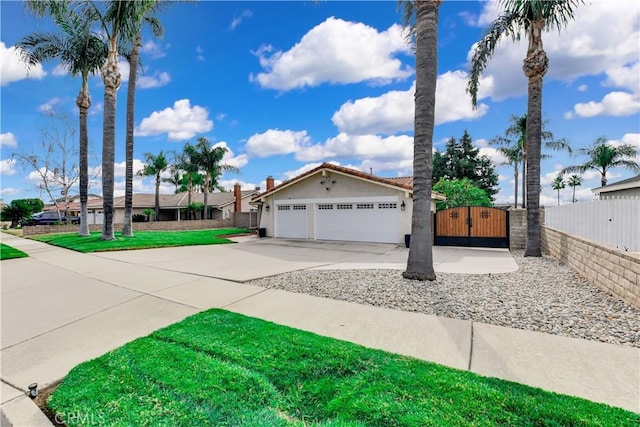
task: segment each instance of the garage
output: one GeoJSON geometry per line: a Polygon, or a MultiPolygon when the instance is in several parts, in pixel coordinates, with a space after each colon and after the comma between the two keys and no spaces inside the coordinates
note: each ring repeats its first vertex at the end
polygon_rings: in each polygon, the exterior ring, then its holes
{"type": "Polygon", "coordinates": [[[288,238],[307,238],[307,204],[280,204],[276,206],[275,219],[275,237],[288,238]]]}
{"type": "MultiPolygon", "coordinates": [[[[259,212],[259,227],[264,237],[401,244],[405,242],[405,236],[411,233],[411,225],[413,202],[413,178],[400,176],[385,178],[361,171],[329,163],[324,163],[276,185],[273,176],[268,176],[266,180],[266,191],[255,196],[251,202],[259,212]]],[[[435,200],[443,200],[444,196],[432,191],[431,198],[431,210],[435,212],[435,200]]]]}
{"type": "Polygon", "coordinates": [[[334,240],[391,243],[397,243],[399,231],[398,203],[362,201],[364,202],[322,203],[316,204],[315,219],[315,238],[321,240],[334,240]]]}

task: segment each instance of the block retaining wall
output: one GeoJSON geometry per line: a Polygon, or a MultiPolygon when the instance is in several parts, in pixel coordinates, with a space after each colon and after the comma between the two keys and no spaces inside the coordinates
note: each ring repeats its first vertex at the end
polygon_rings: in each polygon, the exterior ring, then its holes
{"type": "Polygon", "coordinates": [[[635,306],[640,308],[640,254],[621,251],[614,248],[610,248],[580,237],[573,236],[559,230],[546,226],[541,226],[541,245],[544,252],[558,259],[576,271],[588,281],[602,289],[615,295],[635,306]]]}
{"type": "MultiPolygon", "coordinates": [[[[136,231],[170,231],[210,229],[235,227],[233,216],[229,219],[207,220],[158,221],[140,222],[133,223],[133,230],[136,231]]],[[[39,225],[37,226],[29,226],[23,227],[23,236],[29,236],[43,234],[73,232],[79,231],[79,225],[39,225]]],[[[102,231],[102,224],[90,224],[89,228],[91,232],[102,231]]],[[[113,227],[117,231],[122,231],[122,224],[115,223],[113,227]]]]}

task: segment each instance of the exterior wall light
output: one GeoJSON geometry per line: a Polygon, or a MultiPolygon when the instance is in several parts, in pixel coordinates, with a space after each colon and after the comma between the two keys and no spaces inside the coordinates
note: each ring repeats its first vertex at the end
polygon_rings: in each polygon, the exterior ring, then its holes
{"type": "Polygon", "coordinates": [[[265,205],[265,209],[268,213],[270,210],[270,205],[268,204],[265,205]]]}
{"type": "Polygon", "coordinates": [[[405,211],[406,207],[405,201],[403,200],[400,206],[401,210],[404,211],[405,211]]]}

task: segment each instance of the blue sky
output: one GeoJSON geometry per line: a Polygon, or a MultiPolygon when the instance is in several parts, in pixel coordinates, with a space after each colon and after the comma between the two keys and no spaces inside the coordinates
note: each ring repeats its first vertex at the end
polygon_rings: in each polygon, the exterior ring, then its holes
{"type": "MultiPolygon", "coordinates": [[[[180,150],[185,142],[203,136],[230,149],[227,162],[241,168],[241,174],[224,174],[221,183],[229,189],[238,181],[246,188],[265,187],[264,180],[269,175],[284,181],[327,160],[384,176],[411,175],[412,151],[414,62],[411,47],[406,44],[395,1],[350,2],[336,1],[313,3],[304,1],[204,2],[172,4],[160,16],[166,32],[160,40],[144,34],[142,58],[144,70],[139,76],[136,103],[135,169],[141,168],[144,152],[180,150]]],[[[599,136],[605,136],[615,144],[626,143],[640,147],[640,2],[595,0],[577,10],[577,17],[562,34],[546,33],[543,40],[551,63],[544,84],[543,116],[556,137],[565,137],[574,148],[587,147],[599,136]]],[[[494,2],[444,1],[440,14],[437,105],[434,146],[442,150],[448,137],[460,137],[467,129],[477,146],[498,164],[502,161],[487,141],[505,131],[510,115],[526,112],[526,82],[521,69],[527,43],[503,40],[482,80],[478,110],[473,110],[465,90],[470,50],[499,10],[494,2]]],[[[56,110],[77,119],[75,100],[81,84],[53,62],[27,72],[15,53],[14,44],[29,32],[53,30],[48,20],[31,18],[18,1],[2,1],[0,42],[1,118],[0,196],[6,202],[16,198],[39,197],[36,175],[10,160],[12,152],[33,153],[40,142],[43,111],[56,110]]],[[[90,151],[96,156],[90,166],[97,171],[101,151],[103,86],[99,77],[90,78],[92,102],[89,120],[90,151]]],[[[584,162],[584,158],[549,151],[552,157],[542,162],[542,204],[557,203],[550,183],[561,167],[584,162]]],[[[116,149],[116,196],[124,192],[124,127],[127,81],[118,90],[116,149]]],[[[499,165],[500,187],[497,202],[513,200],[513,168],[499,165]]],[[[599,175],[587,172],[577,194],[583,201],[593,198],[590,189],[599,186],[599,175]]],[[[153,193],[153,179],[135,178],[134,192],[153,193]]],[[[609,183],[632,176],[627,170],[614,170],[608,175],[609,183]]],[[[90,192],[101,194],[100,177],[93,181],[90,192]]],[[[560,193],[564,203],[572,200],[569,187],[560,193]]],[[[166,183],[161,192],[172,193],[173,187],[166,183]]],[[[126,80],[128,69],[125,63],[120,70],[126,80]]]]}

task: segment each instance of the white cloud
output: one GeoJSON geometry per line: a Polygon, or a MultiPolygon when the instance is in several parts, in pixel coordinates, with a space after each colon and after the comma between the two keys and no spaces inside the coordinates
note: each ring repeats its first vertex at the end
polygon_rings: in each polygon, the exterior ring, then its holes
{"type": "Polygon", "coordinates": [[[213,127],[213,121],[208,119],[208,112],[205,108],[198,106],[191,107],[189,99],[183,99],[175,102],[173,107],[168,107],[161,111],[155,111],[148,117],[143,119],[140,125],[136,130],[136,135],[142,136],[159,135],[167,133],[169,141],[180,141],[189,139],[199,133],[204,133],[210,131],[213,127]]]}
{"type": "Polygon", "coordinates": [[[125,60],[119,57],[118,61],[119,71],[121,75],[121,83],[123,83],[128,82],[130,70],[130,64],[125,60]]]}
{"type": "Polygon", "coordinates": [[[70,73],[69,72],[68,68],[62,64],[57,64],[51,72],[53,76],[60,77],[66,76],[70,73]]]}
{"type": "MultiPolygon", "coordinates": [[[[308,163],[297,169],[285,171],[282,175],[287,180],[294,178],[319,166],[323,163],[321,162],[316,162],[312,163],[308,163]]],[[[329,163],[337,165],[341,165],[337,162],[334,161],[329,163]]]]}
{"type": "Polygon", "coordinates": [[[20,51],[13,46],[7,48],[4,42],[0,42],[0,85],[4,86],[10,83],[24,79],[31,78],[39,80],[46,76],[46,73],[43,69],[41,64],[37,64],[29,69],[26,63],[22,62],[20,51]]]}
{"type": "Polygon", "coordinates": [[[252,135],[248,140],[246,146],[247,153],[252,156],[259,157],[267,157],[275,155],[294,153],[298,152],[302,146],[310,143],[310,139],[306,131],[298,131],[286,130],[282,131],[278,129],[270,129],[263,133],[252,135]]]}
{"type": "Polygon", "coordinates": [[[640,96],[631,94],[626,92],[611,92],[604,96],[600,102],[591,101],[586,103],[579,103],[575,105],[573,112],[565,112],[565,118],[583,117],[585,118],[597,116],[626,116],[635,114],[640,112],[640,96]]]}
{"type": "Polygon", "coordinates": [[[481,156],[485,155],[490,158],[494,165],[497,166],[501,165],[508,160],[496,149],[491,147],[481,147],[479,150],[479,155],[481,156]]]}
{"type": "Polygon", "coordinates": [[[229,147],[227,142],[223,141],[214,144],[212,148],[221,147],[228,149],[222,160],[222,164],[226,164],[240,169],[248,164],[249,158],[247,154],[243,154],[235,156],[233,151],[229,147]]]}
{"type": "Polygon", "coordinates": [[[640,92],[640,61],[636,61],[633,65],[627,66],[616,67],[606,71],[607,79],[604,83],[605,86],[610,86],[627,89],[637,94],[640,92]]]}
{"type": "Polygon", "coordinates": [[[148,40],[141,46],[140,52],[149,56],[154,59],[162,58],[162,57],[166,56],[166,52],[163,51],[162,47],[158,45],[152,40],[148,40]]]}
{"type": "Polygon", "coordinates": [[[236,183],[239,183],[242,191],[255,190],[259,186],[264,192],[265,184],[263,180],[262,185],[257,184],[243,181],[235,179],[230,179],[228,180],[219,180],[219,184],[228,191],[232,191],[236,183]]]}
{"type": "MultiPolygon", "coordinates": [[[[593,0],[587,5],[581,5],[576,8],[576,18],[560,33],[554,30],[544,33],[543,37],[545,50],[549,58],[549,69],[544,80],[572,80],[583,76],[600,74],[623,67],[638,60],[638,45],[637,41],[640,37],[640,27],[636,24],[640,19],[640,2],[610,2],[602,0],[593,0]]],[[[502,40],[488,66],[484,74],[494,76],[494,87],[490,95],[495,101],[526,94],[527,84],[521,69],[528,42],[524,39],[515,44],[507,37],[502,40]]],[[[484,9],[479,21],[481,25],[486,26],[498,15],[499,7],[493,1],[485,3],[484,9]]],[[[472,48],[467,55],[470,60],[472,53],[472,48]]]]}
{"type": "Polygon", "coordinates": [[[0,175],[7,176],[11,176],[16,174],[15,165],[15,161],[12,159],[6,159],[4,160],[0,160],[0,175]]]}
{"type": "Polygon", "coordinates": [[[17,139],[16,139],[14,134],[10,132],[6,132],[8,133],[1,133],[0,136],[0,147],[8,147],[13,148],[17,147],[17,139]]]}
{"type": "MultiPolygon", "coordinates": [[[[114,177],[117,178],[126,177],[126,160],[118,163],[114,163],[114,177]]],[[[133,159],[133,170],[134,178],[138,172],[144,169],[145,164],[143,160],[137,159],[133,159]]]]}
{"type": "Polygon", "coordinates": [[[197,56],[196,57],[198,60],[203,61],[206,59],[204,55],[204,50],[199,46],[197,46],[196,49],[197,56]]]}
{"type": "Polygon", "coordinates": [[[160,72],[156,71],[152,76],[148,76],[144,75],[138,77],[137,86],[142,89],[161,87],[169,83],[171,79],[169,74],[165,72],[160,72]]]}
{"type": "Polygon", "coordinates": [[[230,29],[233,30],[239,25],[240,25],[245,18],[250,18],[254,15],[253,14],[250,10],[244,10],[241,14],[233,19],[230,25],[230,29]]]}
{"type": "MultiPolygon", "coordinates": [[[[406,91],[390,91],[378,97],[369,97],[347,102],[333,115],[332,120],[341,132],[352,134],[390,134],[414,130],[414,103],[415,83],[406,91]]],[[[473,110],[469,97],[465,91],[467,79],[467,73],[460,71],[449,71],[439,76],[437,81],[435,123],[439,124],[461,120],[468,120],[478,118],[484,115],[489,108],[486,104],[479,104],[477,110],[473,110]]],[[[491,87],[491,79],[483,79],[484,85],[486,91],[491,87]]]]}
{"type": "Polygon", "coordinates": [[[613,91],[604,96],[600,102],[593,101],[575,104],[573,111],[564,112],[564,118],[571,119],[577,117],[610,116],[626,116],[635,114],[640,111],[640,62],[635,62],[634,64],[627,66],[614,67],[606,71],[607,79],[603,82],[603,86],[615,87],[629,90],[629,92],[617,91],[613,91]]]}
{"type": "Polygon", "coordinates": [[[609,140],[608,143],[614,146],[626,145],[630,145],[640,149],[640,133],[627,133],[619,140],[609,140]]]}
{"type": "Polygon", "coordinates": [[[4,196],[13,196],[21,193],[21,190],[16,188],[8,187],[7,188],[3,188],[0,190],[0,194],[4,196]]]}
{"type": "Polygon", "coordinates": [[[405,135],[383,137],[376,135],[349,135],[345,133],[341,133],[335,137],[329,139],[323,144],[318,144],[304,147],[296,153],[296,160],[307,162],[316,161],[328,158],[351,158],[353,157],[365,160],[390,161],[407,160],[413,158],[413,138],[409,136],[405,135]]]}
{"type": "Polygon", "coordinates": [[[583,85],[578,86],[577,90],[580,92],[586,92],[588,90],[588,86],[585,84],[581,84],[583,85]]]}
{"type": "Polygon", "coordinates": [[[262,87],[281,90],[287,90],[309,86],[314,87],[326,82],[341,84],[353,83],[365,81],[378,84],[407,78],[413,74],[413,70],[403,65],[401,61],[393,56],[401,53],[410,54],[410,48],[404,39],[402,26],[395,24],[385,31],[379,32],[374,28],[361,23],[349,22],[338,18],[330,17],[304,35],[300,41],[288,51],[275,51],[271,45],[261,46],[255,53],[266,72],[250,75],[250,80],[259,83],[262,87]]]}
{"type": "Polygon", "coordinates": [[[37,107],[37,111],[44,113],[48,113],[53,111],[54,107],[62,102],[63,101],[59,98],[55,97],[37,107]]]}
{"type": "Polygon", "coordinates": [[[378,97],[368,97],[346,102],[340,108],[332,117],[332,121],[341,132],[353,134],[391,134],[402,131],[407,131],[413,128],[415,82],[408,91],[390,91],[378,97]]]}

